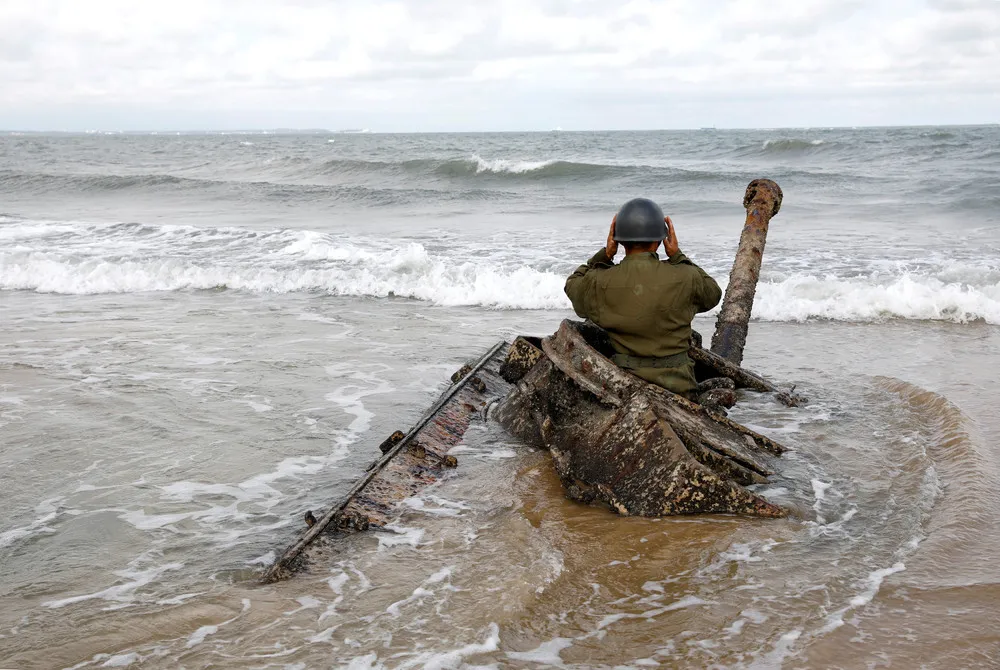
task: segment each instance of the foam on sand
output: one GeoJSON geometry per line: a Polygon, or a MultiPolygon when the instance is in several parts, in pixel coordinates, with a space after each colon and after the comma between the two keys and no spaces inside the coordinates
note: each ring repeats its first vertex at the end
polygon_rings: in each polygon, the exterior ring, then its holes
{"type": "Polygon", "coordinates": [[[852,597],[847,605],[833,612],[826,617],[826,624],[819,630],[817,634],[825,634],[844,625],[844,617],[848,612],[865,606],[872,602],[878,593],[885,579],[890,576],[906,569],[904,562],[898,562],[889,567],[875,570],[869,573],[863,581],[861,591],[852,597]]]}
{"type": "Polygon", "coordinates": [[[135,592],[143,587],[158,580],[165,572],[182,568],[183,563],[171,563],[160,566],[156,566],[142,570],[131,567],[114,573],[125,581],[119,584],[100,591],[51,601],[43,602],[42,605],[47,608],[56,609],[87,600],[98,599],[121,603],[130,603],[135,601],[135,592]]]}
{"type": "Polygon", "coordinates": [[[40,516],[28,525],[0,532],[0,549],[13,544],[20,540],[40,533],[45,534],[56,533],[55,529],[47,525],[59,515],[59,505],[65,501],[61,498],[52,498],[41,502],[35,510],[40,516]]]}
{"type": "Polygon", "coordinates": [[[557,637],[540,644],[535,650],[520,652],[507,652],[507,656],[512,659],[541,664],[561,665],[563,661],[560,656],[561,651],[573,645],[574,640],[569,638],[557,637]]]}

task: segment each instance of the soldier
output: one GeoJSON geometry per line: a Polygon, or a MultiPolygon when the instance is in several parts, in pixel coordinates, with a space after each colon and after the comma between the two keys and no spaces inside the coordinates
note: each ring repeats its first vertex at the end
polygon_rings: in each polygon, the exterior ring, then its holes
{"type": "Polygon", "coordinates": [[[608,332],[616,353],[612,359],[617,365],[652,383],[694,400],[697,386],[694,374],[694,364],[687,354],[692,332],[691,324],[696,313],[708,311],[720,302],[722,291],[714,279],[687,258],[680,250],[672,222],[652,200],[637,198],[624,204],[612,221],[606,245],[567,279],[565,291],[578,315],[591,320],[608,332]],[[620,242],[625,247],[625,259],[616,265],[613,260],[620,242]],[[668,258],[664,262],[659,259],[657,251],[662,241],[668,258]]]}

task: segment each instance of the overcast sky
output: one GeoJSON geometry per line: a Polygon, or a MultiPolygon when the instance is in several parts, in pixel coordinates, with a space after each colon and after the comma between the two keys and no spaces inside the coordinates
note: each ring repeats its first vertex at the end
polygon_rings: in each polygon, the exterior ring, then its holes
{"type": "Polygon", "coordinates": [[[1000,0],[392,0],[0,0],[0,129],[68,130],[105,129],[369,128],[379,131],[509,130],[890,125],[1000,123],[1000,0]]]}

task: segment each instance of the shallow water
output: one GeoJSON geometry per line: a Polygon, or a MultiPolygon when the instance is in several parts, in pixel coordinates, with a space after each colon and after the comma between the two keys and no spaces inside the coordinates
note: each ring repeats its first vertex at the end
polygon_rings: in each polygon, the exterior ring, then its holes
{"type": "Polygon", "coordinates": [[[1000,344],[997,329],[946,324],[754,324],[751,365],[798,384],[813,400],[799,411],[749,396],[735,416],[793,448],[764,494],[797,510],[797,516],[778,522],[729,518],[625,519],[565,500],[545,456],[504,437],[493,425],[468,434],[456,474],[409,503],[391,530],[350,537],[327,569],[266,588],[254,583],[259,569],[299,531],[303,509],[320,509],[359,475],[382,436],[413,421],[438,393],[451,370],[508,331],[546,332],[565,314],[546,312],[475,312],[405,301],[266,295],[252,300],[232,294],[67,297],[19,293],[5,296],[6,307],[27,314],[13,323],[19,338],[4,338],[4,486],[14,526],[3,533],[3,644],[11,667],[64,667],[141,659],[153,666],[320,666],[453,667],[460,663],[525,668],[548,662],[580,667],[648,664],[735,667],[863,666],[880,658],[897,663],[995,659],[1000,639],[985,622],[995,614],[997,525],[997,422],[991,410],[992,373],[977,364],[1000,344]],[[156,332],[151,322],[185,322],[185,328],[156,332]],[[871,350],[876,336],[897,355],[871,350]],[[938,367],[919,362],[938,355],[938,367]]]}
{"type": "MultiPolygon", "coordinates": [[[[723,517],[630,519],[566,500],[545,455],[512,441],[494,426],[475,425],[458,448],[455,474],[407,502],[390,529],[348,537],[326,566],[277,585],[258,586],[259,573],[303,528],[303,511],[324,509],[362,473],[386,435],[413,423],[444,388],[450,373],[503,337],[551,333],[568,312],[560,280],[602,240],[603,208],[643,174],[599,173],[563,164],[548,176],[515,177],[550,168],[496,161],[546,162],[540,139],[519,157],[502,154],[503,137],[486,139],[478,163],[460,160],[475,136],[436,138],[440,164],[391,168],[390,190],[432,187],[456,195],[423,201],[416,213],[376,204],[325,204],[245,201],[227,191],[249,167],[216,161],[217,187],[166,193],[157,184],[78,192],[21,184],[4,192],[0,285],[0,667],[460,667],[991,668],[1000,664],[998,627],[1000,435],[995,378],[999,357],[996,211],[971,207],[942,229],[946,207],[977,198],[952,171],[941,170],[911,226],[943,235],[901,238],[905,218],[871,186],[842,210],[871,216],[850,224],[846,251],[836,245],[832,205],[853,180],[823,181],[823,172],[873,169],[819,143],[806,131],[785,131],[785,146],[736,138],[729,149],[695,132],[661,168],[714,170],[727,161],[764,162],[786,175],[786,206],[773,225],[745,364],[810,395],[809,406],[793,410],[748,393],[733,416],[790,447],[762,494],[796,512],[780,522],[723,517]],[[463,213],[470,183],[515,194],[486,220],[463,213]],[[367,213],[363,233],[352,232],[351,210],[367,213]],[[560,197],[580,193],[573,212],[560,212],[560,197]],[[542,216],[517,213],[537,197],[542,216]]],[[[17,138],[36,145],[31,161],[5,144],[3,168],[27,173],[43,155],[50,173],[107,172],[152,171],[169,158],[174,172],[215,137],[172,154],[127,138],[17,138]]],[[[685,251],[723,279],[741,225],[737,174],[718,183],[676,182],[689,223],[679,230],[685,251]]],[[[365,167],[332,166],[330,179],[373,182],[365,167]]],[[[988,173],[989,163],[953,146],[949,158],[988,173]]],[[[887,175],[887,201],[916,192],[887,175]]],[[[910,132],[922,142],[960,144],[961,129],[944,138],[910,132]]],[[[397,145],[426,150],[426,139],[393,138],[397,145]]],[[[305,139],[265,138],[249,150],[305,139]]],[[[715,322],[710,314],[695,325],[707,335],[715,322]]],[[[652,162],[638,143],[632,163],[652,162]]]]}

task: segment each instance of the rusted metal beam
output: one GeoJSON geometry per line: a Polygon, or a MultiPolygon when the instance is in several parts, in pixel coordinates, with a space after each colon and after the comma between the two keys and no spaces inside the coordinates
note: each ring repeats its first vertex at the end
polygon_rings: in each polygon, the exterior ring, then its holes
{"type": "MultiPolygon", "coordinates": [[[[291,574],[304,551],[325,533],[340,530],[365,530],[372,526],[384,526],[396,503],[415,494],[420,488],[434,482],[442,469],[456,467],[456,458],[444,453],[461,439],[470,422],[470,415],[481,410],[467,401],[482,396],[476,382],[478,373],[493,361],[495,355],[503,356],[509,346],[501,341],[488,351],[472,366],[464,366],[452,385],[405,435],[393,435],[383,443],[384,451],[346,495],[318,519],[313,514],[311,522],[307,520],[308,530],[274,562],[261,579],[266,584],[284,579],[291,574]]],[[[504,394],[511,387],[501,381],[504,394]]]]}
{"type": "Polygon", "coordinates": [[[742,362],[750,318],[770,219],[779,212],[783,196],[781,189],[774,181],[766,179],[755,179],[748,185],[743,202],[747,215],[739,246],[730,275],[729,282],[712,339],[711,351],[737,365],[742,362]]]}
{"type": "Polygon", "coordinates": [[[797,407],[807,403],[808,398],[794,393],[794,386],[788,391],[783,391],[771,382],[759,375],[734,364],[711,351],[704,349],[699,346],[692,346],[688,353],[691,359],[712,372],[709,381],[716,381],[720,379],[727,379],[733,381],[738,388],[748,388],[763,393],[774,393],[778,401],[789,407],[797,407]]]}

